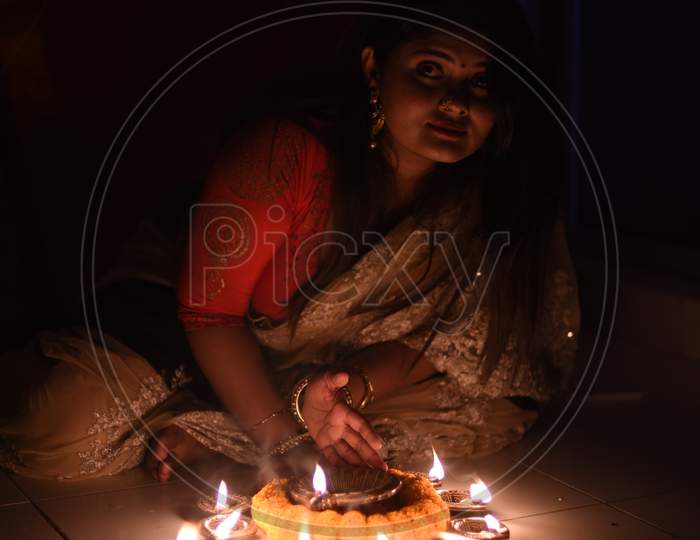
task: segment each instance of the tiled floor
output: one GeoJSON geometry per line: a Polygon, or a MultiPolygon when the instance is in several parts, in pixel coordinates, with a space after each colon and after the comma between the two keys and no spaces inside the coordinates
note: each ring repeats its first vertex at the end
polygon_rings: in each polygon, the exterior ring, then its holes
{"type": "MultiPolygon", "coordinates": [[[[691,529],[700,500],[695,489],[697,473],[696,462],[692,453],[691,422],[688,411],[658,401],[636,400],[634,395],[622,401],[598,400],[587,404],[555,446],[540,460],[541,452],[534,452],[524,461],[519,460],[537,443],[540,430],[535,429],[521,442],[495,455],[468,462],[445,460],[445,487],[465,486],[469,475],[476,474],[492,487],[494,498],[488,508],[508,525],[514,540],[585,539],[629,539],[700,538],[700,534],[691,529]]],[[[143,470],[134,470],[115,478],[71,483],[38,481],[0,475],[0,537],[10,539],[132,540],[157,538],[175,540],[181,525],[202,518],[195,507],[200,493],[182,481],[176,480],[163,485],[156,484],[143,470]]],[[[213,485],[223,474],[231,486],[250,486],[255,477],[252,469],[236,469],[224,473],[208,471],[213,485]]]]}
{"type": "MultiPolygon", "coordinates": [[[[691,528],[693,514],[700,506],[694,487],[691,456],[681,452],[683,436],[681,417],[673,417],[675,410],[632,400],[627,402],[601,401],[587,404],[566,433],[548,454],[533,467],[529,465],[541,453],[535,452],[522,463],[518,462],[537,441],[538,430],[534,430],[526,439],[498,454],[466,463],[446,460],[447,476],[444,487],[463,486],[470,475],[476,474],[492,487],[494,498],[488,507],[509,526],[513,539],[627,539],[700,538],[691,528]]],[[[141,470],[135,470],[116,478],[74,483],[64,483],[0,476],[0,525],[3,538],[32,539],[175,539],[184,522],[195,522],[201,517],[195,509],[199,493],[179,479],[160,486],[141,470]]],[[[242,470],[226,473],[230,483],[250,484],[251,470],[242,470]]]]}

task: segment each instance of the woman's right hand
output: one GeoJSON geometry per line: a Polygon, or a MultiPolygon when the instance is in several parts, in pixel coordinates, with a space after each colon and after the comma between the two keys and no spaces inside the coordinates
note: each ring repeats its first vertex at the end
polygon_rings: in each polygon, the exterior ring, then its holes
{"type": "Polygon", "coordinates": [[[387,466],[377,451],[382,445],[381,440],[367,420],[348,406],[337,391],[349,382],[349,374],[345,372],[325,372],[311,379],[305,391],[302,413],[310,434],[329,462],[336,465],[368,466],[386,470],[387,466]]]}

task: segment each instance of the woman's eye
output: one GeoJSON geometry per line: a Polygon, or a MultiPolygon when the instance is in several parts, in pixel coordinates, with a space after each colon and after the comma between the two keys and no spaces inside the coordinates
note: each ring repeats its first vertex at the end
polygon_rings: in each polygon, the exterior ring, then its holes
{"type": "Polygon", "coordinates": [[[432,62],[421,62],[417,67],[418,73],[425,77],[429,78],[434,79],[438,78],[442,76],[442,69],[440,65],[436,63],[432,62]]]}

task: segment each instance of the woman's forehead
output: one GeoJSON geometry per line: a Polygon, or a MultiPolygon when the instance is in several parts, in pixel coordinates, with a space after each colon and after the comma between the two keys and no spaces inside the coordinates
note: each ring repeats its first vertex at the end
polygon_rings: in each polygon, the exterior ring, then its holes
{"type": "Polygon", "coordinates": [[[438,53],[439,56],[445,55],[450,57],[449,59],[461,65],[461,67],[468,67],[488,63],[490,57],[486,45],[472,37],[459,38],[440,32],[433,32],[424,36],[418,37],[403,44],[401,48],[403,53],[410,55],[425,53],[438,53]]]}

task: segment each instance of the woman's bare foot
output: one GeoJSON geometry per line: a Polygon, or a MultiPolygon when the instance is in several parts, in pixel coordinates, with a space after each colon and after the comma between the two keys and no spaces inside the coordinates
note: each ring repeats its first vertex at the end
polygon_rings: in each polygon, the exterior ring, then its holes
{"type": "Polygon", "coordinates": [[[168,426],[157,433],[151,444],[152,451],[147,450],[144,465],[158,481],[165,482],[171,477],[172,468],[180,462],[184,464],[190,464],[207,457],[216,455],[216,453],[202,445],[183,430],[176,426],[168,426]]]}

